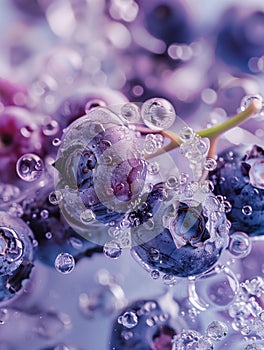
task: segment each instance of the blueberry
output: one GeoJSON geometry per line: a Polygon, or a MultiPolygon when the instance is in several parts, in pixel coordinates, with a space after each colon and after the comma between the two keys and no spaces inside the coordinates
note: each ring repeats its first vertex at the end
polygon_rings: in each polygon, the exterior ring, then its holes
{"type": "Polygon", "coordinates": [[[22,288],[22,283],[29,278],[33,265],[34,258],[33,241],[34,237],[32,232],[26,224],[21,219],[13,217],[4,212],[0,211],[0,246],[1,250],[0,259],[0,301],[5,301],[14,297],[22,288]]]}
{"type": "Polygon", "coordinates": [[[194,35],[193,30],[189,16],[187,11],[182,2],[178,1],[164,0],[162,2],[158,1],[144,2],[138,1],[144,15],[144,24],[149,33],[155,37],[163,41],[168,45],[175,43],[189,43],[192,39],[194,35]]]}
{"type": "Polygon", "coordinates": [[[263,177],[264,155],[264,150],[255,144],[251,149],[241,146],[230,148],[219,154],[218,159],[218,167],[209,175],[214,183],[214,193],[217,195],[225,196],[232,206],[232,210],[226,215],[232,224],[231,231],[240,231],[245,232],[251,236],[256,236],[263,235],[264,203],[263,204],[264,186],[263,177]]]}
{"type": "Polygon", "coordinates": [[[112,332],[109,349],[132,350],[167,350],[171,349],[171,341],[176,332],[170,325],[168,318],[164,317],[164,313],[159,303],[154,300],[137,300],[125,308],[113,324],[112,332]],[[150,323],[156,319],[156,322],[150,323]]]}
{"type": "Polygon", "coordinates": [[[54,267],[54,262],[57,255],[62,252],[65,251],[73,255],[76,261],[85,256],[90,256],[98,252],[102,252],[102,247],[95,244],[79,235],[71,228],[62,215],[59,205],[54,205],[50,203],[49,196],[53,189],[52,185],[37,190],[36,195],[31,200],[26,199],[20,204],[24,207],[24,212],[22,218],[28,225],[34,234],[38,244],[37,248],[38,252],[38,256],[41,262],[54,267]]]}
{"type": "Polygon", "coordinates": [[[175,212],[171,212],[171,208],[161,205],[153,217],[154,221],[153,230],[149,231],[145,228],[144,224],[133,228],[132,237],[132,255],[141,264],[149,270],[157,270],[166,274],[179,277],[185,277],[202,274],[211,268],[218,260],[227,243],[227,235],[228,229],[224,213],[209,209],[210,213],[206,212],[202,204],[191,206],[183,202],[179,202],[175,212]],[[212,221],[211,215],[216,215],[215,222],[212,221]],[[168,221],[164,225],[164,219],[168,221]]]}
{"type": "Polygon", "coordinates": [[[59,181],[58,185],[61,189],[66,187],[78,193],[80,201],[84,208],[92,210],[97,220],[103,224],[107,224],[113,222],[117,225],[122,220],[130,205],[130,202],[137,198],[141,195],[147,172],[146,163],[143,159],[134,132],[124,126],[118,117],[109,110],[105,108],[98,107],[90,111],[87,116],[77,119],[74,123],[70,125],[65,135],[54,167],[59,171],[59,181]]]}
{"type": "Polygon", "coordinates": [[[248,8],[232,7],[223,15],[217,37],[216,50],[217,56],[229,65],[234,66],[246,72],[250,72],[249,61],[252,57],[260,57],[263,55],[264,41],[263,37],[264,25],[264,10],[248,10],[248,8]]]}

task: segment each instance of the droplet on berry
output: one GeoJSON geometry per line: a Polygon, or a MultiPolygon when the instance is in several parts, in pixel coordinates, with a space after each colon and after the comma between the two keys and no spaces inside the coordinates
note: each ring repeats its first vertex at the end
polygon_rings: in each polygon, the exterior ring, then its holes
{"type": "Polygon", "coordinates": [[[257,94],[258,95],[249,95],[244,97],[241,102],[240,107],[241,111],[245,111],[250,105],[254,100],[259,102],[259,103],[263,104],[263,98],[262,96],[257,94]]]}

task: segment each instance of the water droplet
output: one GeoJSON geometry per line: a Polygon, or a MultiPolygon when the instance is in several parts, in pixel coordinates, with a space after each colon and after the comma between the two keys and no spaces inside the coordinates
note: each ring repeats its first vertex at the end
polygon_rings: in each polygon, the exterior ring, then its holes
{"type": "Polygon", "coordinates": [[[47,219],[49,216],[49,211],[45,209],[43,209],[42,211],[41,209],[40,216],[42,219],[47,219]]]}
{"type": "Polygon", "coordinates": [[[139,121],[140,119],[140,114],[139,109],[137,105],[133,103],[127,103],[121,107],[121,113],[122,117],[126,119],[128,121],[134,123],[139,121]]]}
{"type": "Polygon", "coordinates": [[[167,187],[171,189],[172,189],[178,186],[179,182],[178,178],[175,176],[170,176],[167,178],[166,185],[167,187]]]}
{"type": "Polygon", "coordinates": [[[144,143],[144,151],[148,154],[152,154],[156,152],[158,148],[156,142],[154,140],[146,139],[144,143]]]}
{"type": "Polygon", "coordinates": [[[121,255],[122,251],[122,249],[119,243],[115,241],[108,241],[110,242],[106,242],[103,248],[103,251],[106,257],[114,259],[116,259],[121,255]]]}
{"type": "Polygon", "coordinates": [[[95,218],[95,216],[94,212],[90,209],[87,209],[82,212],[81,211],[80,218],[81,222],[84,224],[88,224],[92,222],[95,218]]]}
{"type": "Polygon", "coordinates": [[[62,142],[59,138],[54,138],[52,142],[52,145],[56,147],[61,145],[61,141],[62,142]]]}
{"type": "Polygon", "coordinates": [[[44,166],[43,162],[41,158],[35,154],[33,154],[29,153],[24,155],[19,158],[16,164],[16,169],[17,173],[21,179],[28,182],[32,182],[38,180],[41,176],[42,175],[44,170],[44,166]]]}
{"type": "Polygon", "coordinates": [[[45,136],[50,136],[54,135],[58,132],[59,128],[58,122],[54,120],[52,120],[46,124],[42,127],[42,131],[45,136]]]}
{"type": "Polygon", "coordinates": [[[250,205],[246,205],[242,207],[242,213],[247,216],[250,216],[253,212],[253,210],[251,206],[250,205]]]}
{"type": "Polygon", "coordinates": [[[179,136],[182,141],[185,142],[192,140],[194,138],[195,134],[191,128],[187,126],[186,126],[180,130],[179,136]]]}
{"type": "Polygon", "coordinates": [[[258,101],[262,104],[263,104],[263,100],[262,96],[257,94],[258,95],[248,95],[244,97],[243,98],[241,102],[240,107],[241,111],[245,111],[250,105],[254,100],[257,101],[258,101]]]}
{"type": "Polygon", "coordinates": [[[154,248],[150,248],[149,255],[152,260],[157,261],[160,259],[160,254],[159,250],[158,250],[154,248]]]}
{"type": "Polygon", "coordinates": [[[141,112],[142,118],[144,122],[150,129],[157,130],[162,130],[170,128],[174,122],[176,117],[175,111],[171,103],[165,99],[159,98],[153,98],[144,102],[141,108],[141,112]]]}
{"type": "Polygon", "coordinates": [[[217,163],[215,159],[211,158],[207,158],[204,163],[204,169],[210,171],[212,171],[216,169],[217,165],[217,163]]]}
{"type": "Polygon", "coordinates": [[[55,262],[55,267],[58,272],[65,274],[72,272],[75,266],[75,261],[72,255],[68,253],[61,253],[56,257],[55,262]]]}
{"type": "Polygon", "coordinates": [[[152,279],[157,280],[155,279],[159,279],[160,275],[160,272],[157,270],[152,270],[150,274],[152,279]]]}
{"type": "Polygon", "coordinates": [[[251,249],[251,241],[246,233],[242,232],[234,232],[230,237],[228,249],[231,254],[236,257],[241,258],[246,256],[250,253],[251,249]]]}
{"type": "Polygon", "coordinates": [[[176,277],[171,274],[165,274],[162,278],[163,283],[167,285],[172,286],[176,283],[176,277]]]}
{"type": "Polygon", "coordinates": [[[121,335],[126,341],[132,338],[133,336],[133,332],[129,331],[122,331],[121,335]]]}
{"type": "Polygon", "coordinates": [[[136,314],[137,313],[130,311],[132,312],[126,312],[121,316],[119,317],[118,322],[122,324],[125,327],[130,329],[134,327],[138,324],[138,318],[136,314]]]}
{"type": "Polygon", "coordinates": [[[46,232],[45,236],[47,239],[51,239],[53,235],[52,234],[51,232],[46,232]]]}
{"type": "Polygon", "coordinates": [[[212,321],[208,326],[206,332],[207,336],[213,340],[221,340],[226,336],[228,332],[228,328],[226,324],[224,322],[218,321],[212,321]]]}
{"type": "Polygon", "coordinates": [[[62,198],[62,193],[59,191],[54,191],[50,193],[49,196],[49,202],[54,205],[58,205],[62,200],[63,196],[62,198]]]}
{"type": "Polygon", "coordinates": [[[150,162],[152,163],[148,163],[147,168],[148,172],[152,175],[156,175],[158,174],[160,169],[159,164],[158,162],[150,162]]]}

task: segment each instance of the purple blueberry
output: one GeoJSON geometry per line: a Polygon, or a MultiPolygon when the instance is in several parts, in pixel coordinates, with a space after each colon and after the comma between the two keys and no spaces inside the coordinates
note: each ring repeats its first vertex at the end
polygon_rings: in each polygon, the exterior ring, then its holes
{"type": "Polygon", "coordinates": [[[54,191],[52,186],[49,186],[38,189],[34,198],[30,199],[26,199],[20,204],[24,207],[24,212],[22,218],[28,225],[34,234],[38,244],[37,247],[38,257],[41,262],[51,266],[54,266],[55,259],[59,253],[66,251],[74,256],[75,260],[77,261],[85,256],[90,256],[97,252],[102,252],[102,247],[95,244],[85,239],[79,235],[71,228],[62,215],[59,204],[55,205],[50,202],[50,196],[54,191]]]}
{"type": "Polygon", "coordinates": [[[264,150],[255,144],[251,149],[249,147],[241,146],[230,148],[219,154],[217,169],[210,174],[211,178],[214,183],[214,194],[224,196],[231,203],[232,207],[231,211],[226,215],[232,224],[231,231],[240,231],[245,232],[251,236],[256,236],[263,235],[264,205],[263,201],[264,189],[264,182],[263,178],[264,168],[264,150]]]}
{"type": "Polygon", "coordinates": [[[250,9],[241,7],[233,6],[226,11],[220,21],[220,25],[218,31],[216,46],[216,55],[226,63],[231,66],[233,66],[246,72],[250,72],[249,62],[252,57],[260,58],[263,54],[264,44],[264,38],[263,34],[264,30],[264,11],[260,9],[250,9]]]}
{"type": "Polygon", "coordinates": [[[217,211],[205,214],[206,212],[202,205],[192,206],[179,201],[175,214],[171,215],[168,211],[161,209],[154,215],[154,226],[151,232],[145,229],[143,225],[134,228],[132,234],[132,255],[137,261],[150,271],[157,270],[168,275],[176,277],[187,277],[201,274],[209,270],[218,260],[223,249],[227,244],[227,226],[225,214],[217,211]],[[217,219],[213,222],[211,218],[211,214],[217,215],[217,219]],[[163,222],[166,217],[168,221],[165,228],[163,222]],[[161,218],[157,219],[158,215],[161,218]]]}

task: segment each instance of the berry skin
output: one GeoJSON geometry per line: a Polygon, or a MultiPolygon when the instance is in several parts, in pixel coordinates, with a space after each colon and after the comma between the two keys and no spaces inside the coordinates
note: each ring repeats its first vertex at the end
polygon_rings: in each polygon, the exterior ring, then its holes
{"type": "Polygon", "coordinates": [[[78,192],[82,205],[87,209],[91,209],[98,221],[105,224],[115,221],[116,224],[122,220],[129,207],[130,202],[140,195],[144,184],[147,171],[146,163],[142,158],[139,147],[135,138],[134,132],[124,126],[115,114],[104,108],[99,107],[90,111],[89,114],[76,120],[68,129],[59,152],[58,158],[55,163],[55,167],[59,172],[59,181],[58,186],[64,189],[66,185],[71,189],[78,192]],[[75,129],[74,139],[71,138],[75,129]]]}
{"type": "Polygon", "coordinates": [[[246,8],[232,6],[224,15],[223,18],[220,22],[220,27],[218,30],[218,34],[216,46],[216,55],[226,63],[229,65],[234,66],[246,72],[250,72],[249,63],[250,58],[255,57],[260,57],[263,55],[264,41],[263,37],[264,23],[264,10],[250,10],[246,8]]]}
{"type": "Polygon", "coordinates": [[[170,326],[167,317],[161,320],[160,316],[164,314],[161,307],[157,301],[153,300],[137,300],[125,308],[114,323],[110,343],[110,349],[135,350],[171,350],[171,340],[176,333],[174,329],[170,326]],[[124,322],[119,324],[120,316],[125,315],[129,315],[133,315],[136,320],[134,326],[130,328],[126,327],[124,322]],[[157,320],[156,324],[150,324],[152,318],[157,320]]]}
{"type": "Polygon", "coordinates": [[[190,207],[185,203],[179,201],[177,211],[169,220],[165,228],[163,223],[161,222],[166,215],[161,208],[154,216],[154,227],[151,232],[147,231],[143,225],[134,228],[132,235],[133,242],[132,253],[133,257],[148,270],[156,270],[177,277],[187,277],[201,274],[209,270],[218,260],[223,249],[227,244],[227,235],[228,229],[222,230],[226,225],[226,221],[224,213],[216,212],[217,218],[215,222],[205,216],[202,205],[190,207]],[[156,218],[160,216],[160,220],[156,218]],[[210,233],[208,230],[210,225],[210,233]],[[153,251],[156,252],[153,256],[153,251]]]}
{"type": "Polygon", "coordinates": [[[214,184],[214,194],[224,196],[231,203],[232,207],[231,211],[226,214],[232,225],[230,230],[246,232],[249,236],[256,236],[263,235],[264,205],[263,199],[264,191],[263,169],[264,159],[264,152],[261,147],[254,145],[251,150],[241,146],[228,149],[220,154],[217,168],[209,175],[214,184]]]}
{"type": "Polygon", "coordinates": [[[74,256],[75,260],[78,260],[85,256],[90,256],[97,252],[102,252],[102,248],[78,235],[68,224],[64,219],[59,206],[51,204],[49,200],[49,196],[53,189],[51,185],[37,190],[35,198],[30,200],[26,199],[21,203],[24,209],[24,213],[22,218],[28,225],[34,234],[38,244],[37,248],[38,252],[38,256],[41,262],[54,267],[54,262],[57,255],[63,251],[66,251],[74,256]]]}

